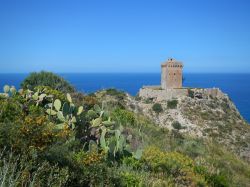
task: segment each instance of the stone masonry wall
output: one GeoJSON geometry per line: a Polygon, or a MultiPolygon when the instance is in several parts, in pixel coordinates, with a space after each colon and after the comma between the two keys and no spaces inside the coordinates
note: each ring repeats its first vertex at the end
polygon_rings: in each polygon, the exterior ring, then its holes
{"type": "Polygon", "coordinates": [[[160,86],[158,87],[145,87],[141,88],[139,92],[139,96],[143,98],[152,98],[156,99],[156,101],[170,100],[174,98],[177,98],[183,96],[187,96],[188,92],[187,89],[168,89],[164,90],[160,88],[160,86]]]}
{"type": "MultiPolygon", "coordinates": [[[[139,90],[139,97],[146,98],[150,98],[154,99],[158,102],[166,100],[170,100],[176,98],[184,96],[188,96],[188,92],[189,88],[175,89],[165,89],[167,90],[161,89],[161,86],[145,86],[139,90]]],[[[196,94],[194,95],[198,95],[202,98],[205,99],[209,97],[213,97],[222,98],[226,96],[221,90],[217,88],[213,88],[203,89],[193,88],[195,89],[189,89],[191,90],[196,94]]]]}

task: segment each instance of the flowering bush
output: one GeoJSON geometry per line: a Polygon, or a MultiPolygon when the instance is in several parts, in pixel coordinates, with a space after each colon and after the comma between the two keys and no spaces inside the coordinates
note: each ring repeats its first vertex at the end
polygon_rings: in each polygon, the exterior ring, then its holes
{"type": "Polygon", "coordinates": [[[176,184],[184,185],[189,186],[197,186],[198,182],[200,184],[204,184],[206,183],[204,177],[194,172],[194,168],[195,164],[193,160],[187,156],[177,152],[164,152],[159,149],[159,148],[154,147],[150,147],[145,150],[143,154],[142,159],[149,169],[150,170],[157,173],[162,173],[173,177],[176,184]]]}
{"type": "Polygon", "coordinates": [[[74,157],[75,161],[79,164],[80,164],[84,166],[88,166],[97,164],[102,162],[103,160],[104,162],[105,157],[105,153],[103,151],[99,153],[95,151],[89,152],[84,152],[82,149],[81,151],[75,154],[74,157]]]}

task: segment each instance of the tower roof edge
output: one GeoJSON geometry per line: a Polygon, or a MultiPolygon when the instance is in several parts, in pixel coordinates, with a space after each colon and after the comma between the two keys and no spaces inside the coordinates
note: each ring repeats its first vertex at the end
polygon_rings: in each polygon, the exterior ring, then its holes
{"type": "Polygon", "coordinates": [[[166,66],[170,64],[174,65],[178,65],[183,66],[183,63],[180,61],[178,61],[172,58],[169,58],[167,61],[162,63],[161,65],[162,67],[166,66]]]}

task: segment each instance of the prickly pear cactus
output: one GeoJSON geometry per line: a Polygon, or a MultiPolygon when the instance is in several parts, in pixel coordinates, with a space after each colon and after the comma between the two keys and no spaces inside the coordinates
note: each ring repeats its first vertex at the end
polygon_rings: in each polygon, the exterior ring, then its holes
{"type": "Polygon", "coordinates": [[[5,85],[3,88],[4,93],[0,93],[0,96],[4,98],[9,98],[7,97],[14,96],[16,93],[16,88],[13,86],[5,85]]]}
{"type": "Polygon", "coordinates": [[[99,145],[102,150],[112,156],[115,157],[119,154],[123,154],[126,149],[127,151],[128,143],[127,139],[122,133],[123,129],[124,128],[119,125],[118,125],[113,121],[112,120],[110,116],[108,117],[107,113],[102,105],[102,107],[98,106],[100,105],[95,105],[93,110],[89,110],[87,113],[88,116],[99,116],[96,118],[92,119],[90,123],[91,127],[89,128],[95,129],[95,133],[97,134],[101,134],[99,141],[99,145]]]}
{"type": "Polygon", "coordinates": [[[10,86],[9,85],[5,85],[3,89],[4,91],[4,93],[8,93],[10,90],[10,86]]]}
{"type": "Polygon", "coordinates": [[[65,125],[68,125],[69,128],[74,129],[77,122],[77,116],[81,115],[81,114],[83,111],[83,106],[81,106],[77,108],[73,103],[70,94],[67,94],[67,102],[65,102],[62,106],[62,102],[58,99],[56,99],[53,103],[49,103],[51,104],[47,106],[51,108],[48,108],[46,111],[49,116],[53,116],[58,122],[58,123],[56,126],[57,129],[61,129],[64,128],[65,125]]]}

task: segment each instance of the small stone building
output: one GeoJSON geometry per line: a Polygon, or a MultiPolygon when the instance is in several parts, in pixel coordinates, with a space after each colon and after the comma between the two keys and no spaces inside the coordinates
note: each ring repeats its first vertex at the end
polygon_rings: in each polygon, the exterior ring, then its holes
{"type": "Polygon", "coordinates": [[[171,58],[166,62],[161,65],[161,88],[165,90],[167,89],[176,88],[182,88],[182,75],[183,63],[179,62],[172,58],[171,58]]]}

